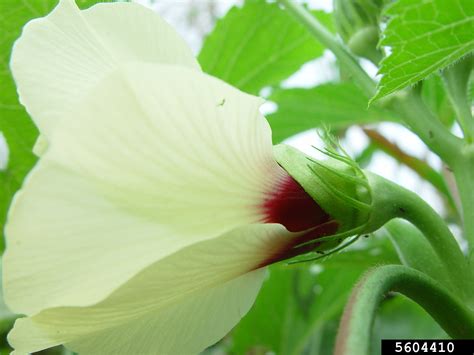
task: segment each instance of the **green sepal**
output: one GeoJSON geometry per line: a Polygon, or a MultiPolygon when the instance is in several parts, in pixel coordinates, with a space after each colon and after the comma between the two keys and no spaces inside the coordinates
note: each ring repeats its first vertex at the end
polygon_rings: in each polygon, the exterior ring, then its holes
{"type": "Polygon", "coordinates": [[[348,231],[365,225],[371,213],[371,201],[370,190],[361,170],[356,168],[354,164],[349,164],[346,157],[341,156],[339,160],[333,153],[325,160],[318,161],[287,145],[281,144],[274,147],[274,154],[277,161],[303,188],[326,213],[339,223],[338,233],[348,231]]]}

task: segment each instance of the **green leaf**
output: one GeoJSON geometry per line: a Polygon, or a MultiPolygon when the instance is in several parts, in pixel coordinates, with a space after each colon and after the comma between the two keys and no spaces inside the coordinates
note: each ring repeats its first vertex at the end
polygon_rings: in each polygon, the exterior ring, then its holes
{"type": "Polygon", "coordinates": [[[325,321],[321,328],[316,331],[311,338],[305,350],[305,355],[314,355],[333,354],[337,334],[338,328],[339,330],[340,317],[335,317],[335,318],[325,321]]]}
{"type": "Polygon", "coordinates": [[[419,81],[436,71],[443,68],[464,56],[474,49],[474,3],[470,0],[425,0],[421,2],[415,2],[411,0],[398,0],[386,9],[386,15],[391,17],[384,32],[384,38],[381,42],[382,45],[391,47],[391,54],[382,61],[380,72],[383,76],[380,82],[377,92],[371,102],[419,81]]]}
{"type": "Polygon", "coordinates": [[[281,264],[271,267],[269,276],[264,285],[253,308],[236,327],[233,333],[233,345],[232,352],[240,354],[249,353],[267,353],[271,351],[278,354],[300,354],[313,334],[328,320],[338,315],[342,310],[348,296],[351,287],[361,273],[361,269],[338,270],[324,271],[319,274],[312,273],[309,265],[304,265],[289,267],[281,264]]]}
{"type": "Polygon", "coordinates": [[[433,75],[423,81],[422,92],[423,100],[432,112],[436,114],[439,119],[446,127],[450,128],[454,124],[456,116],[451,103],[446,93],[441,77],[438,75],[433,75]]]}
{"type": "Polygon", "coordinates": [[[267,117],[272,128],[274,143],[280,142],[284,139],[299,132],[323,125],[328,125],[332,128],[344,127],[354,124],[360,124],[383,121],[397,120],[393,113],[387,109],[375,106],[367,108],[367,100],[365,96],[355,84],[348,82],[343,83],[333,83],[320,85],[309,89],[280,89],[274,92],[269,99],[278,105],[278,110],[267,117]]]}
{"type": "Polygon", "coordinates": [[[369,143],[366,148],[363,149],[354,159],[360,167],[364,169],[368,167],[372,160],[375,154],[379,151],[378,147],[374,144],[370,142],[369,143]]]}
{"type": "Polygon", "coordinates": [[[2,334],[6,332],[10,329],[13,324],[14,321],[18,316],[11,312],[7,307],[4,301],[3,293],[2,270],[2,261],[0,257],[0,334],[2,334]]]}
{"type": "MultiPolygon", "coordinates": [[[[198,59],[204,71],[229,83],[244,91],[254,94],[258,94],[259,90],[266,86],[277,84],[299,69],[304,63],[317,57],[323,53],[324,47],[313,39],[306,29],[276,4],[269,4],[262,0],[245,1],[244,7],[233,7],[216,25],[213,31],[206,39],[198,59]]],[[[324,24],[331,27],[332,21],[331,15],[323,12],[317,12],[316,16],[324,24]]]]}
{"type": "Polygon", "coordinates": [[[381,339],[446,339],[450,337],[444,331],[420,305],[401,295],[396,295],[383,301],[377,313],[375,321],[374,320],[371,354],[376,355],[380,354],[380,349],[381,339]]]}
{"type": "Polygon", "coordinates": [[[10,311],[7,307],[4,301],[3,293],[2,270],[2,260],[0,256],[0,354],[9,354],[13,350],[9,346],[6,340],[6,334],[12,327],[14,322],[18,316],[10,311]]]}
{"type": "MultiPolygon", "coordinates": [[[[22,105],[19,103],[15,85],[9,69],[9,59],[14,41],[20,36],[22,28],[29,20],[47,15],[55,6],[59,0],[42,0],[32,1],[2,0],[0,4],[0,130],[6,138],[9,152],[8,164],[5,170],[0,171],[0,254],[4,248],[3,233],[6,214],[14,194],[20,187],[25,176],[35,163],[37,159],[32,152],[33,145],[38,135],[38,131],[22,105]]],[[[86,8],[98,2],[98,0],[77,0],[79,7],[86,8]]]]}
{"type": "Polygon", "coordinates": [[[370,234],[364,238],[360,238],[353,246],[353,248],[344,249],[342,252],[326,257],[328,258],[321,259],[320,264],[327,269],[332,269],[336,270],[358,268],[366,270],[372,267],[387,264],[400,264],[400,260],[388,237],[382,233],[370,234]]]}

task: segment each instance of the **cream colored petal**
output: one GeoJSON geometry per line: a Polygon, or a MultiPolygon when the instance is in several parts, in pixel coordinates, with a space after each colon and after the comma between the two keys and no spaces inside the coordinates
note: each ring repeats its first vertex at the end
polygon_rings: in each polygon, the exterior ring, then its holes
{"type": "MultiPolygon", "coordinates": [[[[165,309],[144,315],[123,325],[81,337],[66,346],[81,354],[125,354],[158,354],[162,355],[187,354],[196,354],[223,338],[240,320],[248,311],[252,305],[259,290],[264,274],[263,270],[258,270],[208,290],[202,291],[176,305],[172,305],[165,309]]],[[[35,323],[33,319],[28,318],[17,321],[16,327],[10,338],[12,344],[19,343],[18,351],[13,354],[20,354],[39,350],[61,344],[57,341],[48,339],[47,332],[42,331],[35,323]]]]}
{"type": "Polygon", "coordinates": [[[279,177],[280,168],[273,159],[269,125],[257,111],[260,101],[200,72],[178,67],[154,65],[133,66],[111,73],[89,96],[70,112],[69,120],[61,120],[51,137],[51,144],[13,202],[6,227],[7,249],[4,260],[5,292],[8,305],[17,312],[31,315],[45,308],[64,306],[83,306],[99,302],[144,268],[190,244],[218,236],[237,227],[263,220],[261,204],[279,177]]]}
{"type": "Polygon", "coordinates": [[[57,119],[65,117],[64,111],[79,99],[105,75],[123,62],[137,61],[174,64],[200,69],[190,50],[181,37],[163,20],[154,12],[140,5],[131,3],[116,3],[98,4],[85,11],[80,11],[72,0],[61,0],[58,6],[48,16],[29,22],[25,27],[19,40],[15,43],[11,59],[11,67],[18,89],[20,100],[25,106],[42,133],[47,135],[57,119]]]}
{"type": "MultiPolygon", "coordinates": [[[[24,189],[15,197],[6,227],[7,247],[3,261],[4,291],[6,302],[11,309],[18,313],[29,314],[36,312],[43,308],[61,305],[84,305],[102,298],[149,264],[189,243],[194,239],[177,238],[176,234],[166,226],[127,212],[110,202],[82,176],[75,174],[52,162],[44,160],[27,180],[24,189]]],[[[211,234],[204,236],[198,232],[194,235],[196,239],[215,236],[211,234]]]]}
{"type": "Polygon", "coordinates": [[[262,280],[263,270],[252,271],[267,263],[290,242],[291,237],[282,225],[259,224],[240,228],[218,238],[192,245],[154,264],[124,285],[105,300],[94,306],[82,308],[65,307],[45,310],[33,317],[19,320],[9,338],[10,343],[20,352],[32,352],[63,343],[82,354],[185,354],[196,353],[211,345],[227,333],[248,310],[253,302],[262,280]]]}
{"type": "Polygon", "coordinates": [[[169,224],[184,232],[210,228],[221,232],[242,224],[263,220],[262,202],[274,188],[282,171],[273,157],[270,126],[258,110],[262,100],[242,92],[219,80],[197,71],[175,66],[137,64],[124,67],[111,75],[92,91],[84,101],[69,114],[71,119],[65,120],[51,136],[52,146],[47,157],[77,174],[87,177],[109,199],[129,212],[157,222],[169,224]]]}

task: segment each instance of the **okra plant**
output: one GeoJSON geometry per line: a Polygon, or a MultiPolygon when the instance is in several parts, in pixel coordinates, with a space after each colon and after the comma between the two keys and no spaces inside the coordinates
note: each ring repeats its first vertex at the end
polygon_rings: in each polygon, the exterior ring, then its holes
{"type": "MultiPolygon", "coordinates": [[[[93,0],[9,0],[0,2],[1,70],[0,130],[8,147],[0,170],[3,296],[1,317],[2,349],[14,353],[145,354],[246,353],[376,355],[383,337],[474,338],[474,120],[472,116],[472,79],[474,39],[474,4],[469,0],[334,0],[332,13],[317,11],[295,0],[247,0],[234,6],[214,24],[196,57],[179,33],[154,10],[133,2],[101,2],[93,0]],[[371,171],[367,163],[376,152],[384,152],[431,184],[443,201],[446,213],[440,216],[420,195],[371,171]],[[288,88],[281,83],[309,62],[322,56],[325,49],[334,55],[339,78],[310,88],[288,88]],[[442,169],[411,155],[407,147],[395,145],[377,129],[384,120],[410,129],[442,162],[442,169]],[[315,144],[313,156],[288,145],[288,137],[311,129],[318,131],[324,145],[315,144]],[[341,143],[352,125],[360,127],[370,143],[358,157],[348,153],[341,143]],[[275,102],[276,109],[268,115],[261,114],[264,101],[275,102]],[[379,70],[375,77],[366,71],[367,63],[379,70]]],[[[181,3],[193,10],[193,1],[181,3]]]]}

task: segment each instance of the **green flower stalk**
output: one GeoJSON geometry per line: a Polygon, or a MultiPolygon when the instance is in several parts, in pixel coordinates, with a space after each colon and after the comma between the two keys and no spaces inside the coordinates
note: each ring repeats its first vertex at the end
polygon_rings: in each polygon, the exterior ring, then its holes
{"type": "Polygon", "coordinates": [[[463,300],[470,300],[470,295],[474,294],[474,279],[463,254],[453,235],[443,221],[432,208],[414,193],[403,188],[377,175],[361,170],[349,157],[341,155],[332,150],[326,151],[330,158],[325,161],[317,161],[290,147],[282,145],[275,148],[276,159],[288,172],[331,217],[338,227],[334,235],[317,239],[312,243],[330,240],[339,242],[344,238],[351,236],[372,233],[394,218],[403,218],[415,225],[423,234],[441,261],[449,277],[450,284],[454,287],[453,291],[458,293],[463,300]]]}

